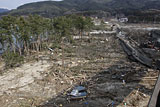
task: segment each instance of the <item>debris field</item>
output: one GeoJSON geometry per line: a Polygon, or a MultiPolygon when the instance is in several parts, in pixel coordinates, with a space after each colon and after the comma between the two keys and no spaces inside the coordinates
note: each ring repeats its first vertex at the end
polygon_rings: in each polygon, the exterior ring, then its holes
{"type": "MultiPolygon", "coordinates": [[[[21,67],[18,67],[13,70],[8,70],[7,73],[0,76],[0,80],[7,84],[0,84],[5,89],[0,91],[0,107],[65,107],[118,107],[147,107],[150,98],[153,92],[156,81],[158,77],[158,70],[151,68],[147,67],[139,62],[130,60],[127,55],[124,51],[120,44],[120,42],[115,33],[111,34],[107,34],[93,35],[81,40],[76,39],[74,44],[64,44],[64,51],[61,49],[55,49],[53,53],[47,52],[41,52],[39,56],[40,60],[38,62],[34,60],[25,64],[21,67]],[[69,99],[69,95],[75,87],[79,86],[83,86],[86,90],[86,96],[81,98],[69,99]],[[13,77],[11,81],[7,79],[11,77],[9,76],[13,77]],[[38,71],[37,67],[43,67],[38,71]],[[28,70],[33,72],[28,74],[28,70]],[[8,85],[12,83],[12,87],[8,85]],[[31,77],[27,80],[25,79],[31,77]],[[20,81],[25,80],[27,81],[20,81]]],[[[145,38],[140,33],[139,38],[145,38]]],[[[131,38],[139,43],[139,41],[135,39],[131,37],[131,38]]],[[[127,34],[130,36],[130,33],[127,34]]]]}

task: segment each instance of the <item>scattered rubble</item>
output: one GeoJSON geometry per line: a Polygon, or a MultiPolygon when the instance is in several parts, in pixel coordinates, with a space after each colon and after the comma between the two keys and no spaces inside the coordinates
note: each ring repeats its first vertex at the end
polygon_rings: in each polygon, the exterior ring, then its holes
{"type": "Polygon", "coordinates": [[[82,86],[78,86],[76,87],[72,90],[70,94],[68,94],[69,96],[68,95],[68,100],[79,99],[85,98],[87,95],[86,88],[82,86]]]}
{"type": "MultiPolygon", "coordinates": [[[[131,106],[129,107],[135,106],[139,107],[143,106],[146,107],[151,95],[152,95],[154,86],[158,77],[158,70],[153,69],[141,64],[130,60],[125,53],[122,48],[119,41],[115,35],[115,33],[111,34],[96,35],[84,37],[82,41],[76,38],[74,44],[67,44],[63,47],[65,48],[63,55],[62,50],[58,49],[47,53],[41,53],[40,60],[37,62],[30,62],[7,72],[7,73],[0,76],[1,83],[0,98],[0,106],[7,107],[9,106],[16,107],[26,106],[33,107],[82,107],[86,106],[91,107],[96,107],[131,106]],[[74,95],[75,99],[70,101],[69,97],[72,99],[74,95]],[[64,60],[64,65],[62,64],[62,60],[64,60]]],[[[137,41],[131,36],[133,44],[133,48],[140,46],[141,43],[137,41]]],[[[140,38],[143,38],[143,35],[139,35],[140,38]]]]}
{"type": "MultiPolygon", "coordinates": [[[[99,106],[103,107],[110,106],[135,106],[142,107],[139,105],[147,106],[147,105],[152,94],[155,83],[157,79],[158,74],[158,70],[155,70],[151,68],[149,68],[139,63],[131,61],[126,56],[124,52],[119,44],[117,38],[116,40],[114,36],[111,36],[107,37],[107,41],[104,41],[104,39],[102,35],[99,39],[96,38],[97,43],[93,41],[89,43],[82,48],[79,48],[80,52],[78,56],[87,58],[88,62],[82,65],[71,68],[73,73],[74,72],[78,72],[78,74],[82,73],[82,75],[87,74],[87,76],[85,76],[85,80],[80,81],[77,85],[82,85],[86,87],[87,89],[88,94],[86,98],[82,100],[67,101],[67,96],[62,94],[60,94],[55,98],[51,99],[47,102],[46,103],[41,105],[40,107],[52,107],[53,103],[57,105],[61,104],[66,107],[70,107],[74,106],[79,107],[87,106],[92,107],[99,106]],[[94,47],[90,44],[95,43],[98,45],[94,45],[94,47]],[[87,48],[87,51],[84,51],[83,48],[87,48]],[[135,90],[138,90],[135,95],[135,90]],[[98,47],[99,44],[102,47],[98,47]],[[102,39],[104,42],[100,42],[102,41],[102,39]],[[84,55],[88,55],[87,57],[84,55]],[[91,53],[93,52],[94,54],[91,53]],[[94,57],[91,56],[93,55],[94,57]]],[[[138,43],[137,44],[133,46],[137,46],[138,43]]],[[[70,91],[72,91],[71,88],[70,91]]]]}

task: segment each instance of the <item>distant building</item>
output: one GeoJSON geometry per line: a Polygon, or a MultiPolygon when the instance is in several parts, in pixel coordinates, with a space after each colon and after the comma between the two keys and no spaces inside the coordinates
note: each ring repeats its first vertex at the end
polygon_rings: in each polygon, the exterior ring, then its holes
{"type": "Polygon", "coordinates": [[[126,22],[128,22],[128,18],[121,18],[120,17],[119,22],[125,23],[126,22]]]}
{"type": "Polygon", "coordinates": [[[95,26],[97,26],[101,25],[101,20],[97,18],[99,17],[91,17],[91,19],[92,19],[95,26]]]}
{"type": "Polygon", "coordinates": [[[105,24],[109,24],[109,22],[104,22],[105,24]]]}

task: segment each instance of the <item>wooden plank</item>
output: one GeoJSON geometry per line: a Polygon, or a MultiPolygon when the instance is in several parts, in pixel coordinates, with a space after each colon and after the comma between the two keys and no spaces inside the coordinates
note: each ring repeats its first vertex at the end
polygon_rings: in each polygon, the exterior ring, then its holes
{"type": "Polygon", "coordinates": [[[148,105],[148,107],[158,107],[156,105],[158,97],[160,97],[160,96],[157,95],[159,95],[160,87],[160,76],[159,76],[155,86],[154,91],[148,105]]]}

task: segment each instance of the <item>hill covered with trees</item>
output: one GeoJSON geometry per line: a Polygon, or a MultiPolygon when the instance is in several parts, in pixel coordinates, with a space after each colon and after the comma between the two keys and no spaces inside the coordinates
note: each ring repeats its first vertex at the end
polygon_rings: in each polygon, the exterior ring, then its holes
{"type": "Polygon", "coordinates": [[[152,9],[160,9],[160,0],[64,0],[62,1],[50,1],[36,2],[23,5],[14,10],[13,10],[10,12],[9,13],[13,15],[23,15],[34,14],[38,14],[47,17],[51,17],[59,15],[69,14],[73,13],[86,12],[86,11],[92,13],[92,14],[96,14],[95,11],[101,11],[108,12],[112,14],[119,13],[124,13],[128,15],[128,14],[136,11],[140,11],[152,9]]]}
{"type": "Polygon", "coordinates": [[[0,8],[0,13],[3,13],[8,11],[10,10],[6,9],[0,8]]]}

